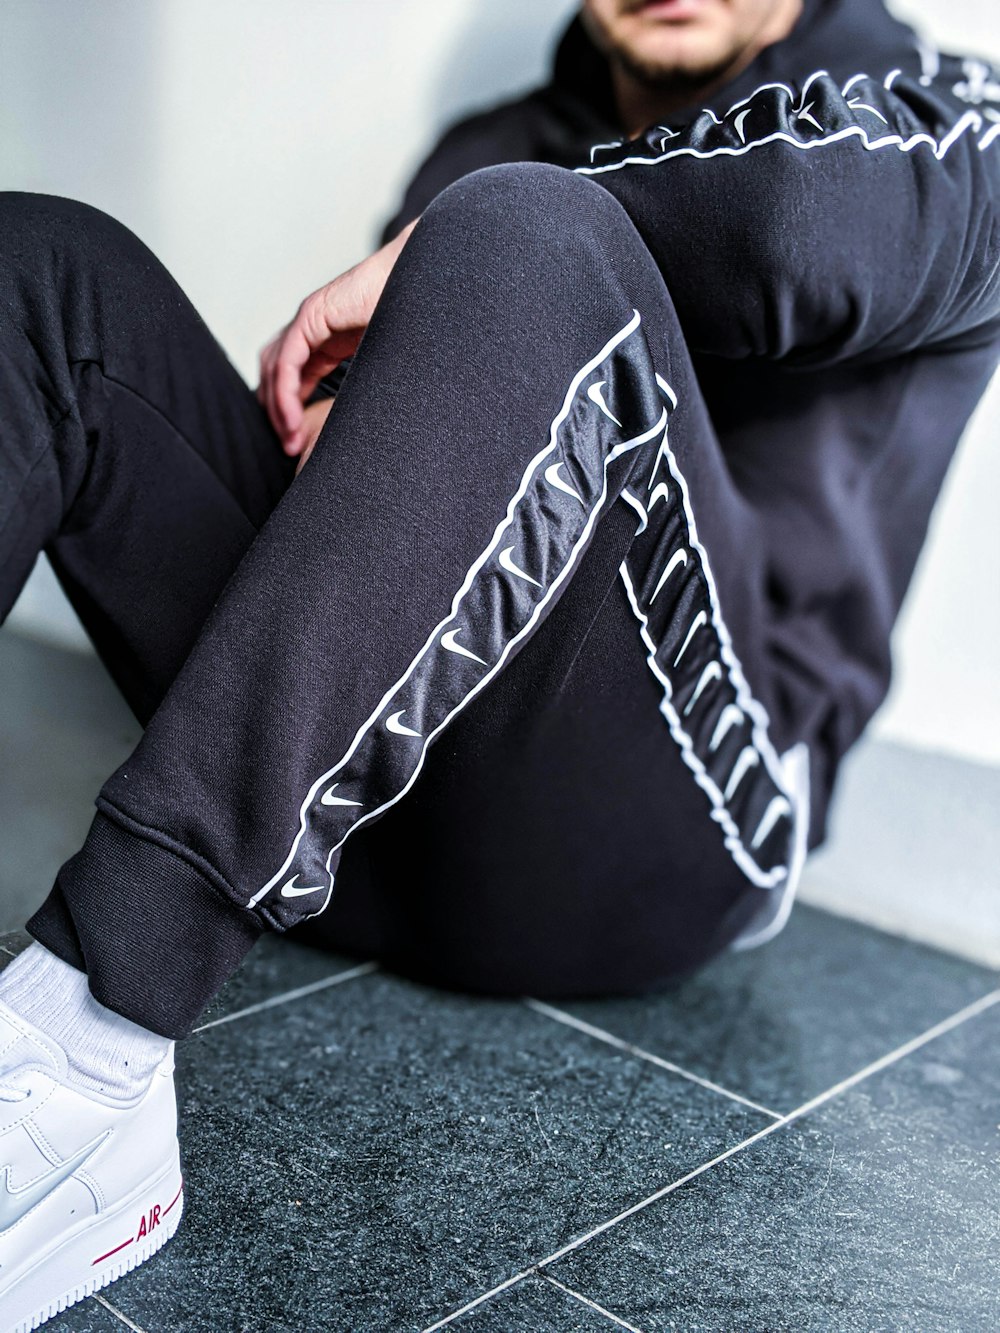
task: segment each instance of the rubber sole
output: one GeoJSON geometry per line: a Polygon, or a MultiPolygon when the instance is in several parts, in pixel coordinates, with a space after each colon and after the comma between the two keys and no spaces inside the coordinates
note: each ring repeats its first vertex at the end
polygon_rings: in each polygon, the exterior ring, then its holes
{"type": "Polygon", "coordinates": [[[183,1212],[183,1186],[178,1163],[176,1159],[166,1170],[107,1213],[94,1218],[62,1240],[14,1283],[0,1299],[0,1327],[4,1333],[30,1333],[63,1311],[120,1278],[157,1253],[176,1232],[183,1212]]]}

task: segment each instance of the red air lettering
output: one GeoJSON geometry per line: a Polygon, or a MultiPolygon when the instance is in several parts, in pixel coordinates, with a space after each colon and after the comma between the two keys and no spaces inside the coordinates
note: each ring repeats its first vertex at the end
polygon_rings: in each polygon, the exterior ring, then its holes
{"type": "Polygon", "coordinates": [[[160,1205],[155,1205],[150,1210],[148,1214],[143,1214],[138,1231],[135,1237],[136,1241],[145,1236],[161,1223],[161,1209],[160,1205]]]}

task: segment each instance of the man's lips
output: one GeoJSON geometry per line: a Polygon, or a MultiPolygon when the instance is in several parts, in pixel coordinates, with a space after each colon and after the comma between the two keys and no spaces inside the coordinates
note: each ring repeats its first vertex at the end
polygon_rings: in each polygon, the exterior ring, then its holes
{"type": "Polygon", "coordinates": [[[706,5],[706,0],[640,0],[640,3],[631,6],[629,12],[654,21],[673,22],[687,21],[699,17],[706,5]]]}

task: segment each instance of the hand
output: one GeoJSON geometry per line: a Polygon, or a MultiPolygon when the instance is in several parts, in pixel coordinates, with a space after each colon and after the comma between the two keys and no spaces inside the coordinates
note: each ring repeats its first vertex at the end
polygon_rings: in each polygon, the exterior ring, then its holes
{"type": "Polygon", "coordinates": [[[303,404],[322,377],[355,352],[392,269],[416,223],[411,223],[399,236],[366,259],[305,298],[293,320],[266,345],[260,356],[260,381],[256,395],[265,408],[287,454],[300,455],[307,441],[303,404]]]}
{"type": "Polygon", "coordinates": [[[303,442],[295,470],[296,477],[311,455],[316,441],[324,425],[335,400],[330,398],[307,405],[303,411],[303,425],[301,431],[303,442]]]}

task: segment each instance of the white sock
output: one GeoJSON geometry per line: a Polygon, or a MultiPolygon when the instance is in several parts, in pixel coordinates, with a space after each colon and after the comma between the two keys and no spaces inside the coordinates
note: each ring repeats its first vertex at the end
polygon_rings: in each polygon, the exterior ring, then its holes
{"type": "Polygon", "coordinates": [[[87,976],[35,942],[0,972],[0,1001],[59,1045],[66,1054],[71,1082],[114,1099],[129,1100],[142,1094],[150,1084],[154,1072],[173,1044],[169,1039],[141,1027],[99,1003],[89,992],[87,976]]]}

